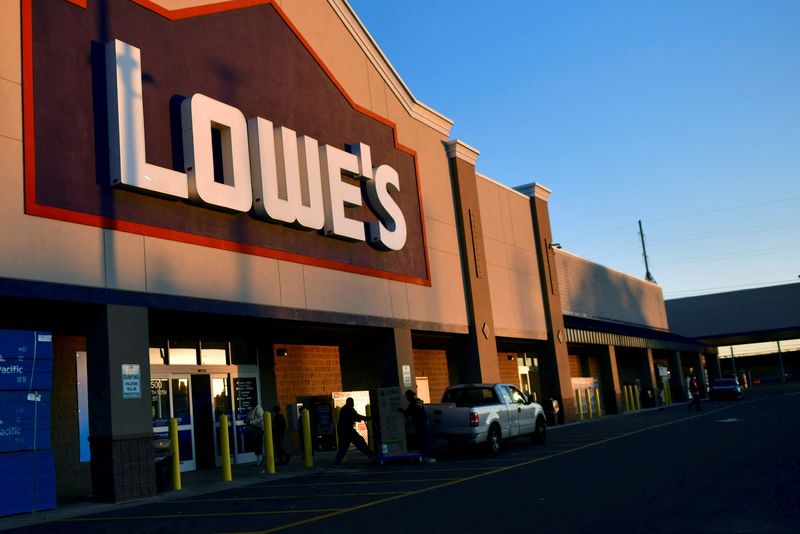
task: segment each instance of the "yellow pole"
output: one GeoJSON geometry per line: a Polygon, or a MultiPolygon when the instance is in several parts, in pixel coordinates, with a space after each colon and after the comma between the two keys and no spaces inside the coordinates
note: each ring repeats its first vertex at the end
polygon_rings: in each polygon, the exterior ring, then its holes
{"type": "Polygon", "coordinates": [[[231,481],[232,477],[230,455],[228,428],[228,419],[227,415],[221,414],[219,420],[219,434],[220,448],[222,467],[222,481],[231,481]]]}
{"type": "Polygon", "coordinates": [[[169,418],[169,433],[171,445],[172,457],[172,482],[173,490],[182,490],[180,470],[180,460],[178,436],[177,422],[177,418],[169,418]]]}
{"type": "Polygon", "coordinates": [[[338,424],[341,407],[335,407],[334,410],[334,431],[336,442],[336,446],[338,451],[339,441],[338,424]]]}
{"type": "Polygon", "coordinates": [[[367,423],[368,435],[368,447],[370,451],[375,452],[374,439],[374,431],[371,416],[371,405],[367,404],[365,410],[365,414],[368,419],[367,423]]]}
{"type": "Polygon", "coordinates": [[[602,414],[601,410],[600,399],[599,388],[595,388],[594,391],[595,400],[597,416],[600,417],[602,414]]]}
{"type": "Polygon", "coordinates": [[[301,412],[301,417],[303,433],[304,466],[309,468],[313,467],[312,444],[311,437],[310,413],[307,409],[303,408],[301,412]]]}
{"type": "Polygon", "coordinates": [[[631,411],[631,407],[629,398],[628,385],[624,385],[623,387],[623,391],[622,391],[624,399],[625,406],[625,410],[626,412],[630,412],[631,411]]]}
{"type": "Polygon", "coordinates": [[[575,396],[578,413],[578,419],[581,421],[585,420],[584,419],[582,401],[582,397],[579,389],[575,389],[575,396]]]}
{"type": "Polygon", "coordinates": [[[593,418],[593,410],[591,396],[591,388],[585,389],[587,408],[589,420],[593,418]]]}
{"type": "Polygon", "coordinates": [[[263,420],[264,430],[263,434],[264,444],[263,442],[264,458],[264,471],[268,474],[275,474],[276,470],[275,463],[275,455],[272,430],[271,412],[265,410],[263,420]]]}
{"type": "Polygon", "coordinates": [[[640,410],[641,408],[639,390],[637,386],[633,385],[631,388],[636,410],[640,410]]]}
{"type": "Polygon", "coordinates": [[[663,384],[664,391],[665,395],[665,401],[667,405],[672,405],[671,390],[670,384],[668,381],[664,381],[663,384]]]}
{"type": "Polygon", "coordinates": [[[532,391],[533,401],[538,403],[537,395],[536,391],[532,391]]]}

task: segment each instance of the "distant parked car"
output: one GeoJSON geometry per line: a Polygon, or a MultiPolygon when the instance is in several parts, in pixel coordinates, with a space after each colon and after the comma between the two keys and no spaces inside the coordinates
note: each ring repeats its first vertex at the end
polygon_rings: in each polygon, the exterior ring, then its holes
{"type": "Polygon", "coordinates": [[[744,398],[743,389],[736,378],[723,378],[722,379],[718,379],[713,382],[709,391],[709,396],[711,400],[717,400],[728,399],[732,400],[744,398]]]}

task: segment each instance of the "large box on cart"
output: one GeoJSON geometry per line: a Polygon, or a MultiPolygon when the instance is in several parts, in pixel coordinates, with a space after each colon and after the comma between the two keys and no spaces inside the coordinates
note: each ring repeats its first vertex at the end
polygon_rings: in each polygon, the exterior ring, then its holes
{"type": "Polygon", "coordinates": [[[376,453],[379,457],[393,457],[404,456],[408,454],[405,431],[404,415],[400,412],[404,406],[400,387],[378,388],[370,391],[373,420],[373,428],[376,453]]]}

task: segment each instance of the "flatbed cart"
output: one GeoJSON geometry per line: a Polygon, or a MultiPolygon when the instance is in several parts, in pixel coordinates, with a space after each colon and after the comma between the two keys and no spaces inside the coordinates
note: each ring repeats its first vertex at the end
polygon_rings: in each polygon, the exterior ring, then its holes
{"type": "Polygon", "coordinates": [[[376,454],[374,461],[381,465],[388,462],[411,460],[415,460],[421,464],[423,460],[423,457],[421,453],[417,452],[409,452],[404,454],[390,455],[376,454]]]}

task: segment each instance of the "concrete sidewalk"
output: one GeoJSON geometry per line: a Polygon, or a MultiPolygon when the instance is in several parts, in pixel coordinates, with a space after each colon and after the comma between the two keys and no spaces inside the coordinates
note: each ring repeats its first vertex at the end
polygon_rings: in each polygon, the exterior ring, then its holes
{"type": "MultiPolygon", "coordinates": [[[[276,474],[261,473],[263,468],[252,463],[232,466],[232,481],[223,481],[221,468],[207,469],[190,472],[181,473],[181,481],[182,489],[165,491],[149,497],[117,503],[100,502],[89,500],[72,502],[60,505],[55,509],[0,518],[0,530],[5,530],[18,528],[91,514],[95,514],[173,499],[182,499],[229,489],[237,488],[300,476],[311,473],[318,473],[334,469],[333,464],[336,451],[325,451],[314,454],[314,467],[305,467],[302,457],[294,456],[286,466],[276,466],[276,474]]],[[[345,465],[352,467],[365,467],[370,463],[359,451],[351,451],[345,459],[345,465]]]]}

